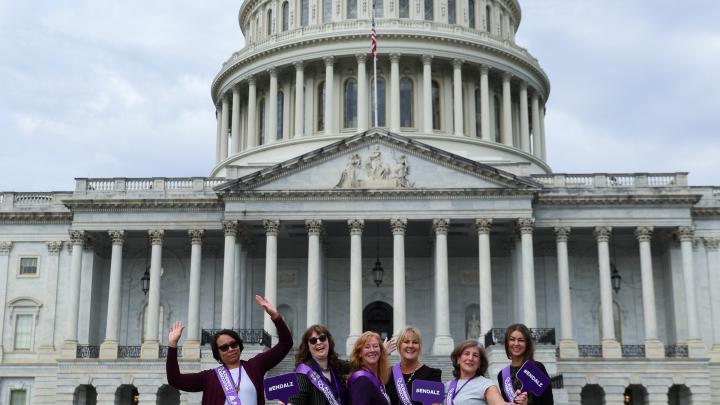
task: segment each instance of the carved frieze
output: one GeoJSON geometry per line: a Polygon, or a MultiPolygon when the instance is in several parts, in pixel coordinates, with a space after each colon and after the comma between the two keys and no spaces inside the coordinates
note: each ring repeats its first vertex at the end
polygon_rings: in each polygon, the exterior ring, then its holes
{"type": "Polygon", "coordinates": [[[381,150],[380,146],[376,144],[370,147],[367,156],[363,157],[357,152],[349,156],[338,182],[335,187],[342,189],[365,188],[414,188],[414,183],[409,179],[410,173],[410,167],[408,163],[406,155],[402,154],[393,158],[394,162],[386,160],[381,150]]]}

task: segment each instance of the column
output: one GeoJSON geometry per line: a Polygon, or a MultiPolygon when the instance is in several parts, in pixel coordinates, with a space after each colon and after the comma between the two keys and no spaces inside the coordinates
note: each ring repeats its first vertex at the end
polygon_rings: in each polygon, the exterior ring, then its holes
{"type": "Polygon", "coordinates": [[[148,325],[141,349],[141,358],[146,359],[157,359],[159,356],[159,343],[158,339],[159,333],[158,329],[159,323],[160,291],[160,280],[162,265],[162,248],[164,236],[164,230],[158,229],[148,230],[148,232],[151,242],[151,260],[147,315],[148,319],[148,325]]]}
{"type": "Polygon", "coordinates": [[[221,317],[220,327],[223,329],[232,329],[234,312],[233,303],[233,293],[235,270],[235,246],[237,234],[237,221],[233,221],[228,220],[222,222],[224,234],[223,279],[222,294],[221,317]]]}
{"type": "Polygon", "coordinates": [[[657,327],[653,273],[651,249],[651,242],[653,231],[653,227],[642,226],[635,229],[635,234],[639,244],[640,265],[642,289],[643,311],[644,323],[645,345],[645,358],[664,358],[664,346],[658,338],[657,327]]]}
{"type": "Polygon", "coordinates": [[[534,266],[533,237],[534,222],[534,218],[518,218],[517,223],[521,236],[521,289],[521,293],[523,296],[522,305],[523,323],[529,328],[534,328],[538,327],[536,317],[536,306],[535,289],[534,266]]]}
{"type": "Polygon", "coordinates": [[[405,248],[404,239],[407,226],[407,219],[403,218],[393,218],[390,222],[391,229],[393,236],[393,328],[393,332],[397,333],[407,325],[406,318],[406,296],[405,273],[405,248]]]}
{"type": "Polygon", "coordinates": [[[5,312],[7,300],[7,284],[9,268],[9,257],[12,247],[12,241],[0,241],[0,321],[0,346],[0,364],[3,360],[4,346],[5,343],[3,339],[4,333],[4,326],[5,312]]]}
{"type": "Polygon", "coordinates": [[[493,325],[492,290],[491,265],[490,234],[492,226],[492,218],[480,218],[475,221],[478,235],[479,283],[480,328],[480,338],[484,337],[486,333],[492,329],[493,325]]]}
{"type": "Polygon", "coordinates": [[[362,253],[362,234],[364,226],[364,220],[360,219],[351,219],[347,221],[350,234],[350,300],[349,323],[349,333],[346,344],[346,353],[350,354],[357,339],[362,333],[362,253]]]}
{"type": "Polygon", "coordinates": [[[428,55],[422,55],[423,71],[423,131],[427,133],[433,133],[432,98],[432,75],[431,68],[432,56],[428,55]]]}
{"type": "Polygon", "coordinates": [[[399,64],[400,54],[390,54],[391,67],[390,90],[390,131],[397,133],[400,129],[400,107],[399,64]]]}
{"type": "Polygon", "coordinates": [[[329,135],[333,133],[334,123],[334,101],[333,97],[334,81],[334,58],[330,56],[323,58],[325,65],[325,97],[324,116],[325,134],[329,135]]]}
{"type": "Polygon", "coordinates": [[[108,300],[105,339],[101,345],[100,350],[100,359],[113,359],[117,358],[118,341],[118,333],[120,321],[120,310],[122,286],[122,260],[123,248],[125,237],[125,231],[121,230],[111,230],[108,233],[112,242],[109,284],[107,296],[108,300]]]}
{"type": "Polygon", "coordinates": [[[539,125],[540,125],[541,152],[541,160],[547,160],[546,148],[545,129],[545,124],[544,126],[545,118],[545,106],[543,105],[540,109],[539,113],[540,119],[539,125]]]}
{"type": "Polygon", "coordinates": [[[83,247],[85,236],[84,231],[78,230],[71,230],[70,234],[72,250],[71,257],[69,288],[67,294],[69,305],[67,308],[67,315],[65,327],[64,342],[62,348],[62,357],[68,359],[76,358],[79,310],[82,261],[83,247]]]}
{"type": "Polygon", "coordinates": [[[435,294],[435,337],[432,350],[433,355],[449,355],[452,351],[454,347],[454,342],[450,332],[449,289],[448,266],[447,237],[450,219],[433,219],[433,227],[436,237],[435,251],[436,255],[435,276],[434,290],[435,294]]]}
{"type": "Polygon", "coordinates": [[[463,61],[458,59],[453,59],[453,93],[454,127],[454,134],[458,136],[463,136],[464,132],[463,115],[462,90],[462,67],[463,61]]]}
{"type": "Polygon", "coordinates": [[[511,91],[511,83],[510,85],[511,75],[508,73],[504,73],[502,80],[503,97],[501,134],[503,144],[509,146],[513,146],[512,116],[511,91]]]}
{"type": "Polygon", "coordinates": [[[543,157],[542,156],[541,135],[540,127],[539,110],[539,102],[538,95],[536,91],[534,91],[531,96],[531,109],[532,121],[533,143],[532,154],[539,158],[543,157]]]}
{"type": "Polygon", "coordinates": [[[322,220],[312,219],[305,221],[306,227],[308,234],[308,268],[307,272],[308,276],[307,295],[307,327],[317,324],[322,323],[321,314],[322,316],[321,306],[322,282],[320,264],[320,235],[322,228],[322,220]]]}
{"type": "MultiPolygon", "coordinates": [[[[720,285],[720,237],[705,237],[703,239],[707,256],[709,279],[709,285],[720,285]]],[[[720,293],[714,289],[710,289],[711,299],[710,305],[713,329],[713,342],[712,349],[710,354],[711,362],[720,362],[720,293]]]]}
{"type": "Polygon", "coordinates": [[[222,155],[221,151],[222,147],[222,127],[221,112],[221,108],[216,108],[216,163],[219,163],[222,159],[222,155]]]}
{"type": "Polygon", "coordinates": [[[269,103],[268,127],[267,142],[269,144],[277,141],[277,95],[278,91],[277,72],[276,68],[273,67],[268,70],[270,76],[269,103]]]}
{"type": "MultiPolygon", "coordinates": [[[[235,273],[233,285],[233,329],[242,329],[240,318],[241,318],[242,308],[246,306],[244,303],[244,289],[242,288],[243,282],[241,274],[244,270],[243,266],[241,238],[237,236],[234,251],[234,263],[235,273]]],[[[242,234],[242,230],[238,224],[238,235],[242,234]]]]}
{"type": "Polygon", "coordinates": [[[572,315],[571,297],[569,272],[568,249],[567,244],[571,230],[571,227],[555,227],[557,259],[560,313],[560,340],[559,344],[560,352],[560,358],[579,358],[578,345],[573,336],[572,315]]]}
{"type": "Polygon", "coordinates": [[[226,159],[228,156],[228,135],[227,133],[229,125],[229,100],[224,94],[222,98],[221,123],[221,131],[220,135],[221,139],[221,146],[220,153],[221,161],[226,159]]]}
{"type": "Polygon", "coordinates": [[[368,126],[368,92],[367,85],[366,62],[366,54],[356,54],[358,70],[358,78],[357,82],[358,86],[358,95],[357,100],[358,104],[357,108],[358,116],[358,133],[367,130],[368,126]]]}
{"type": "Polygon", "coordinates": [[[294,137],[300,137],[304,136],[304,70],[304,65],[302,61],[299,61],[294,64],[296,72],[295,85],[295,105],[294,130],[295,134],[294,137]]]}
{"type": "Polygon", "coordinates": [[[527,87],[527,83],[523,81],[520,84],[519,94],[520,110],[520,138],[521,146],[522,150],[529,153],[530,151],[529,123],[528,104],[527,87]]]}
{"type": "Polygon", "coordinates": [[[248,101],[247,110],[248,118],[246,139],[247,137],[247,149],[253,148],[257,146],[256,116],[257,101],[256,85],[255,77],[248,77],[248,101]]]}
{"type": "Polygon", "coordinates": [[[231,131],[231,142],[232,140],[231,149],[233,155],[241,151],[240,126],[240,91],[239,86],[234,86],[232,89],[232,108],[231,131]]]}
{"type": "MultiPolygon", "coordinates": [[[[56,299],[49,299],[44,306],[46,313],[40,328],[38,329],[40,340],[40,344],[38,350],[38,358],[42,360],[54,361],[56,356],[54,340],[56,330],[54,325],[56,317],[56,299]]],[[[59,260],[63,242],[59,241],[50,241],[46,243],[48,251],[48,262],[47,266],[48,272],[45,285],[45,291],[55,297],[58,292],[57,285],[59,270],[59,260]]],[[[5,305],[5,301],[1,292],[0,295],[0,305],[5,305]]],[[[0,275],[0,282],[4,284],[7,280],[0,275]]],[[[0,310],[0,320],[5,318],[0,310]]],[[[2,336],[2,327],[0,327],[0,336],[2,336]]],[[[2,351],[2,344],[0,341],[0,351],[2,351]]],[[[0,363],[3,357],[0,353],[0,363]]]]}
{"type": "Polygon", "coordinates": [[[188,318],[186,332],[186,338],[183,347],[183,357],[187,359],[200,359],[200,289],[202,265],[202,240],[204,233],[204,229],[190,229],[187,234],[191,239],[191,250],[188,303],[188,318]]]}
{"type": "Polygon", "coordinates": [[[689,357],[694,358],[707,356],[706,348],[701,338],[697,318],[697,313],[695,279],[695,272],[693,260],[693,250],[694,228],[690,226],[679,227],[677,232],[681,246],[682,268],[687,316],[688,338],[688,343],[689,357]]]}
{"type": "Polygon", "coordinates": [[[486,66],[480,66],[480,80],[481,104],[480,108],[481,114],[481,138],[484,140],[489,141],[493,140],[490,133],[490,118],[489,107],[490,103],[489,92],[489,68],[486,66]]]}
{"type": "Polygon", "coordinates": [[[594,235],[596,239],[598,247],[598,261],[599,265],[601,312],[602,333],[601,337],[602,353],[604,358],[621,358],[621,347],[615,337],[612,290],[611,285],[611,275],[609,249],[608,243],[611,236],[612,228],[605,226],[599,226],[594,228],[594,235]]]}
{"type": "MultiPolygon", "coordinates": [[[[265,219],[263,223],[266,235],[266,248],[265,271],[265,298],[274,305],[277,305],[277,241],[279,230],[279,220],[269,220],[265,219]]],[[[277,331],[269,315],[264,314],[264,329],[273,337],[273,341],[277,341],[277,331]]]]}

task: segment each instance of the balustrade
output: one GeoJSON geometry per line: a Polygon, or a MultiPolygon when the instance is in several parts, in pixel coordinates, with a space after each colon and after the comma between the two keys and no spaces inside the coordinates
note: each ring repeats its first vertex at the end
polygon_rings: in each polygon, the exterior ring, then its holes
{"type": "Polygon", "coordinates": [[[76,349],[76,358],[81,359],[85,358],[86,359],[90,358],[91,359],[95,359],[99,357],[100,346],[96,345],[78,345],[76,349]]]}
{"type": "Polygon", "coordinates": [[[602,358],[602,345],[578,345],[578,349],[579,357],[584,358],[602,358]]]}
{"type": "Polygon", "coordinates": [[[665,345],[665,357],[670,358],[685,358],[689,357],[688,345],[684,344],[675,344],[671,345],[665,345]]]}
{"type": "Polygon", "coordinates": [[[629,358],[641,358],[645,357],[645,345],[622,345],[621,348],[622,353],[622,357],[629,358]]]}
{"type": "Polygon", "coordinates": [[[118,350],[117,355],[118,358],[140,358],[141,350],[141,346],[118,346],[118,350]]]}

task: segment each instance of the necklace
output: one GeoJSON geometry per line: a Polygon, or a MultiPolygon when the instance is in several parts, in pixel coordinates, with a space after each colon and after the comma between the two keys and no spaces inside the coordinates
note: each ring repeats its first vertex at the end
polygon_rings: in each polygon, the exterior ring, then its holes
{"type": "Polygon", "coordinates": [[[412,380],[416,372],[421,366],[421,365],[416,366],[410,374],[410,375],[407,379],[406,384],[409,384],[412,380]]]}

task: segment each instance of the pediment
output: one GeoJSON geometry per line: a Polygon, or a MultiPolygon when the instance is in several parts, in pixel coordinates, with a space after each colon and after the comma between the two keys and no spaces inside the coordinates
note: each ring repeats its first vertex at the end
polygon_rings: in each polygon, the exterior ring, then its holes
{"type": "Polygon", "coordinates": [[[226,183],[216,188],[218,192],[267,191],[348,190],[386,190],[511,189],[534,190],[541,187],[538,183],[468,159],[399,135],[388,133],[382,130],[370,130],[268,168],[226,183]]]}

